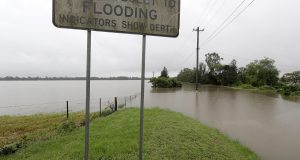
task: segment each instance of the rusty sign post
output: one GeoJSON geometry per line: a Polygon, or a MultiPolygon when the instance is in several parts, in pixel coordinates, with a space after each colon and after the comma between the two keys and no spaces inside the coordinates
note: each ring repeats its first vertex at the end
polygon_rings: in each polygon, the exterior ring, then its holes
{"type": "Polygon", "coordinates": [[[53,23],[56,27],[63,28],[87,30],[87,62],[86,85],[86,115],[85,138],[85,154],[84,159],[88,160],[89,142],[89,131],[90,99],[90,76],[91,68],[90,64],[91,58],[91,31],[98,31],[113,32],[143,35],[141,83],[141,93],[140,116],[140,131],[139,154],[139,159],[142,160],[143,130],[144,106],[144,94],[145,72],[146,42],[146,35],[169,37],[176,37],[179,35],[180,15],[180,0],[53,0],[53,15],[52,19],[53,23]]]}

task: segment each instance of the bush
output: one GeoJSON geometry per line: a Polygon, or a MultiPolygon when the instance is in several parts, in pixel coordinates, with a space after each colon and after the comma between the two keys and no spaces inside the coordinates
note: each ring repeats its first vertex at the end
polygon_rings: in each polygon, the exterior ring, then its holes
{"type": "Polygon", "coordinates": [[[108,116],[116,111],[113,111],[115,110],[110,108],[110,107],[105,108],[101,113],[101,116],[104,117],[108,116]]]}
{"type": "Polygon", "coordinates": [[[293,96],[300,96],[300,91],[297,91],[293,93],[293,96]]]}
{"type": "Polygon", "coordinates": [[[254,87],[250,84],[241,84],[243,85],[239,85],[238,88],[245,89],[255,89],[255,87],[254,87]]]}
{"type": "Polygon", "coordinates": [[[289,85],[284,85],[280,91],[281,93],[287,96],[292,95],[296,95],[294,96],[300,95],[299,93],[300,91],[300,85],[295,84],[291,84],[289,85]]]}
{"type": "Polygon", "coordinates": [[[76,126],[75,122],[68,120],[67,120],[62,123],[55,126],[55,128],[57,131],[57,132],[62,134],[72,132],[76,127],[76,126]]]}
{"type": "Polygon", "coordinates": [[[160,78],[151,78],[150,81],[152,83],[152,87],[163,88],[171,88],[182,87],[182,86],[181,82],[178,81],[174,78],[158,77],[160,78]]]}
{"type": "Polygon", "coordinates": [[[11,145],[7,145],[0,149],[0,155],[7,155],[15,153],[17,150],[17,145],[15,144],[9,144],[11,145]]]}
{"type": "Polygon", "coordinates": [[[271,86],[267,85],[266,85],[259,87],[259,89],[264,90],[275,90],[275,88],[271,86]]]}

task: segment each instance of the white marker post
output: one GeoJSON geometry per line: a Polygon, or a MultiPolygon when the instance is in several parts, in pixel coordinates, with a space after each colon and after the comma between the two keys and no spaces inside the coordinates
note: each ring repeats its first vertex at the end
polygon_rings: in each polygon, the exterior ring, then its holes
{"type": "Polygon", "coordinates": [[[169,37],[176,37],[179,35],[180,13],[180,0],[121,0],[53,0],[53,23],[56,27],[63,28],[87,30],[87,62],[86,85],[86,111],[85,142],[85,152],[84,159],[88,160],[89,142],[90,104],[90,86],[91,64],[91,30],[97,31],[114,32],[143,35],[141,85],[140,121],[140,126],[139,159],[142,160],[143,132],[144,110],[145,65],[146,47],[146,35],[169,37]]]}

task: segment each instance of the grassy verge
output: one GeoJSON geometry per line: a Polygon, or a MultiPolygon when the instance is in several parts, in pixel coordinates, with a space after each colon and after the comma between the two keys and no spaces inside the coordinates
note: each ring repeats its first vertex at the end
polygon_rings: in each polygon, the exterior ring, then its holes
{"type": "Polygon", "coordinates": [[[276,93],[276,89],[271,87],[254,87],[251,85],[245,84],[241,84],[243,85],[237,85],[231,86],[228,88],[243,90],[255,91],[266,92],[271,92],[276,93]]]}
{"type": "MultiPolygon", "coordinates": [[[[61,131],[58,130],[65,126],[61,126],[70,122],[74,123],[74,128],[78,127],[83,126],[85,122],[84,113],[82,112],[77,113],[71,113],[68,120],[66,119],[66,115],[60,114],[48,114],[28,116],[0,116],[0,149],[6,146],[11,146],[15,147],[27,143],[49,139],[61,134],[61,131]]],[[[94,113],[91,114],[91,119],[95,119],[100,114],[94,113]]]]}
{"type": "MultiPolygon", "coordinates": [[[[194,120],[186,117],[181,114],[159,109],[146,109],[145,114],[144,143],[144,158],[153,160],[170,159],[176,159],[180,160],[187,159],[252,159],[259,159],[255,154],[248,149],[244,147],[237,142],[231,140],[216,130],[205,126],[194,120]]],[[[138,159],[138,146],[139,124],[139,109],[125,109],[111,115],[111,116],[96,120],[91,123],[90,134],[90,159],[138,159]]],[[[30,144],[25,148],[20,150],[12,155],[0,157],[5,160],[12,159],[26,159],[30,160],[51,159],[73,159],[83,159],[84,137],[84,128],[79,128],[67,134],[45,141],[40,141],[30,144]]]]}
{"type": "Polygon", "coordinates": [[[240,84],[242,85],[231,86],[230,88],[236,89],[247,90],[261,92],[277,93],[283,95],[281,96],[289,97],[293,97],[297,98],[298,96],[300,99],[300,91],[298,86],[296,85],[287,85],[277,86],[277,88],[276,88],[269,86],[254,87],[254,86],[247,84],[240,84]]]}

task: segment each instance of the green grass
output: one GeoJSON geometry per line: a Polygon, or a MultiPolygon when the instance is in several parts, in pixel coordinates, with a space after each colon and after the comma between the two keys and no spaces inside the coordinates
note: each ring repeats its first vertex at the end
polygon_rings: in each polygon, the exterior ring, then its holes
{"type": "MultiPolygon", "coordinates": [[[[179,113],[158,109],[145,109],[144,148],[144,158],[154,160],[168,159],[172,160],[201,159],[218,159],[222,160],[227,159],[241,160],[252,159],[259,159],[257,155],[241,145],[237,142],[231,140],[216,130],[205,126],[198,122],[179,113]]],[[[113,114],[107,117],[95,120],[91,123],[90,132],[90,159],[94,160],[99,159],[138,159],[139,116],[139,109],[126,109],[113,114]]],[[[79,128],[74,131],[59,137],[56,137],[49,140],[39,141],[30,144],[12,155],[0,157],[2,160],[15,159],[38,160],[42,159],[69,160],[83,159],[84,139],[84,128],[79,128]]]]}
{"type": "MultiPolygon", "coordinates": [[[[23,141],[34,141],[45,140],[53,137],[59,135],[56,128],[61,124],[66,121],[66,115],[60,114],[39,114],[41,115],[23,116],[0,116],[0,148],[15,143],[19,143],[23,141]]],[[[77,127],[83,126],[85,118],[83,112],[79,112],[75,113],[70,113],[69,119],[74,122],[77,127]]],[[[97,113],[91,113],[91,119],[96,119],[97,113]]]]}
{"type": "Polygon", "coordinates": [[[277,93],[280,94],[285,97],[298,98],[300,98],[300,93],[299,88],[297,91],[297,84],[294,88],[294,90],[289,88],[287,85],[286,88],[287,91],[284,90],[284,86],[278,86],[275,88],[271,86],[266,85],[264,86],[259,87],[255,87],[251,85],[247,84],[239,84],[241,85],[237,85],[229,87],[229,88],[243,90],[247,90],[257,92],[273,93],[277,93]]]}
{"type": "Polygon", "coordinates": [[[245,84],[240,84],[242,85],[237,85],[229,87],[230,88],[240,90],[244,90],[251,91],[259,93],[277,93],[276,89],[268,86],[256,87],[251,86],[253,85],[245,84]]]}

